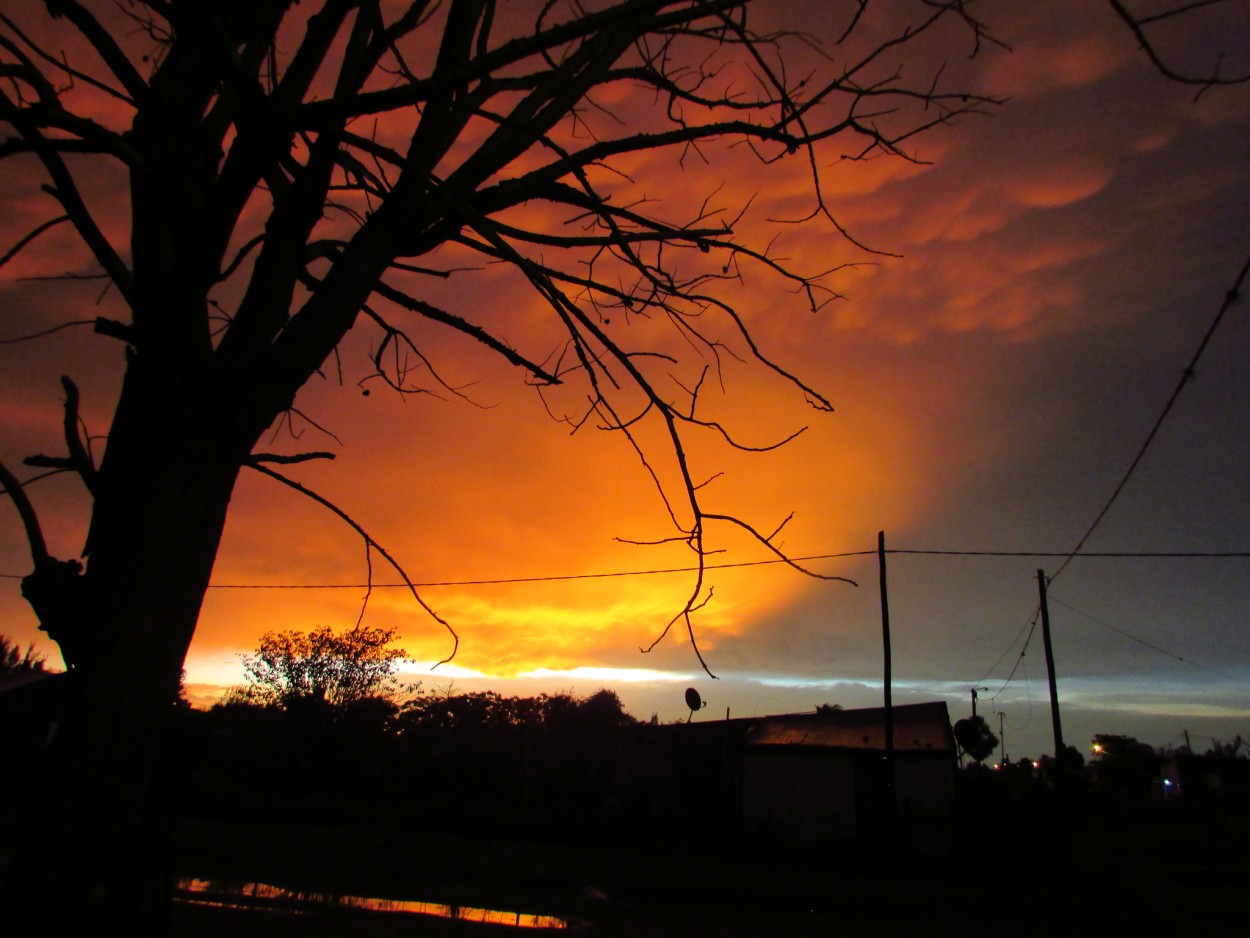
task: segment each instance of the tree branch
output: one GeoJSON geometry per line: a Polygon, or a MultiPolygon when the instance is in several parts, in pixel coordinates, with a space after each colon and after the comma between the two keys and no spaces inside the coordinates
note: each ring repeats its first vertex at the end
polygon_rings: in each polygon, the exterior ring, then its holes
{"type": "Polygon", "coordinates": [[[98,473],[94,462],[79,432],[80,421],[79,406],[80,395],[77,386],[68,376],[62,376],[61,381],[66,397],[63,413],[63,432],[67,448],[69,465],[82,479],[85,486],[91,494],[95,495],[97,491],[98,473]]]}
{"type": "Polygon", "coordinates": [[[253,463],[270,463],[287,465],[322,459],[331,460],[336,459],[336,453],[321,451],[316,451],[297,454],[280,454],[260,452],[253,452],[249,458],[253,463]]]}
{"type": "Polygon", "coordinates": [[[1210,74],[1202,76],[1184,73],[1170,65],[1146,33],[1146,26],[1168,18],[1181,15],[1203,7],[1219,5],[1220,0],[1211,0],[1189,3],[1153,14],[1139,17],[1131,12],[1121,0],[1107,0],[1116,14],[1125,24],[1137,39],[1140,47],[1157,70],[1166,77],[1179,83],[1199,87],[1195,100],[1211,87],[1242,84],[1250,81],[1250,73],[1232,76],[1220,76],[1221,54],[1210,74]]]}
{"type": "Polygon", "coordinates": [[[94,16],[76,0],[55,0],[55,7],[59,13],[69,19],[94,48],[109,69],[125,89],[130,101],[137,105],[144,101],[149,87],[109,32],[94,16]]]}
{"type": "Polygon", "coordinates": [[[449,623],[440,616],[422,599],[412,581],[398,562],[357,522],[335,504],[298,482],[270,469],[253,457],[244,463],[249,467],[301,493],[331,511],[352,528],[364,541],[370,547],[378,552],[396,571],[402,579],[414,599],[424,611],[447,631],[453,640],[453,648],[447,657],[436,663],[433,667],[450,662],[458,650],[459,636],[449,623]]]}
{"type": "Polygon", "coordinates": [[[0,484],[12,500],[21,518],[35,568],[51,560],[37,515],[33,505],[25,492],[22,484],[4,464],[0,461],[0,484]]]}
{"type": "Polygon", "coordinates": [[[0,259],[0,267],[4,266],[25,248],[42,234],[60,224],[70,220],[69,215],[61,215],[41,224],[25,235],[8,251],[0,259]]]}
{"type": "Polygon", "coordinates": [[[525,370],[538,380],[546,384],[560,384],[559,377],[545,370],[539,365],[523,357],[511,347],[480,327],[462,318],[406,294],[382,281],[378,281],[374,288],[375,293],[393,303],[433,321],[447,325],[481,343],[499,354],[510,363],[525,370]]]}

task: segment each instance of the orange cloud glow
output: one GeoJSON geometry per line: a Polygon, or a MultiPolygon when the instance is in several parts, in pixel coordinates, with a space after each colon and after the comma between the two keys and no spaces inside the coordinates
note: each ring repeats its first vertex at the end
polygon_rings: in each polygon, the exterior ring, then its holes
{"type": "MultiPolygon", "coordinates": [[[[735,223],[735,234],[804,273],[832,270],[821,310],[762,262],[689,248],[668,255],[682,275],[725,275],[700,289],[737,310],[768,359],[829,397],[835,413],[818,413],[794,386],[756,361],[726,315],[691,307],[717,352],[685,338],[661,312],[603,310],[601,327],[644,350],[678,352],[683,362],[638,361],[678,397],[704,379],[695,417],[723,422],[736,441],[760,450],[803,429],[786,447],[764,453],[734,450],[714,431],[688,427],[688,463],[707,510],[737,516],[768,534],[793,513],[777,541],[793,557],[872,552],[878,530],[923,546],[1071,545],[1151,423],[1245,246],[1250,97],[1240,88],[1201,100],[1159,78],[1102,4],[989,4],[985,16],[1013,51],[991,46],[951,69],[973,76],[977,90],[1012,98],[991,117],[972,116],[908,142],[916,159],[856,159],[852,137],[822,144],[813,157],[828,210],[859,244],[848,242],[827,219],[792,226],[817,206],[806,152],[765,165],[745,147],[633,154],[590,176],[620,204],[642,204],[673,223],[735,223]]],[[[365,379],[378,339],[362,322],[265,446],[336,454],[283,470],[340,507],[402,565],[425,601],[461,636],[454,663],[427,670],[451,651],[451,637],[397,584],[399,576],[333,512],[256,473],[243,474],[187,667],[190,683],[214,688],[241,680],[238,658],[266,631],[355,624],[372,570],[367,623],[396,629],[421,681],[547,682],[660,683],[704,679],[680,621],[651,655],[640,654],[690,598],[696,584],[691,550],[672,539],[691,519],[661,425],[644,418],[633,429],[650,450],[648,468],[622,434],[572,426],[589,405],[576,376],[541,398],[522,373],[473,340],[377,303],[405,326],[443,385],[413,356],[406,363],[427,393],[401,397],[365,379]]],[[[876,558],[832,557],[810,562],[817,572],[863,580],[858,588],[759,563],[777,558],[737,526],[711,521],[696,637],[712,668],[776,680],[877,680],[876,558]]],[[[1020,626],[1017,604],[973,601],[1009,584],[1032,609],[1036,558],[1007,573],[919,572],[900,592],[901,659],[916,680],[959,682],[958,700],[1020,626]]],[[[79,327],[35,344],[0,345],[0,458],[13,467],[29,452],[60,452],[60,373],[80,381],[85,424],[102,435],[115,399],[123,347],[79,327]]],[[[560,325],[515,270],[453,246],[429,261],[453,277],[391,272],[387,280],[488,328],[532,360],[550,362],[562,351],[560,325]]],[[[0,338],[121,312],[97,286],[26,280],[90,267],[65,227],[43,238],[2,271],[0,338]]],[[[12,509],[0,507],[0,630],[24,642],[42,638],[17,586],[30,561],[12,509]]],[[[81,548],[87,500],[63,477],[31,487],[52,541],[67,555],[81,548]]],[[[45,217],[51,202],[15,176],[6,178],[0,236],[7,247],[45,217]]],[[[1215,377],[1187,420],[1212,422],[1211,439],[1238,438],[1221,419],[1244,413],[1243,380],[1223,384],[1215,377]]],[[[646,112],[651,103],[618,87],[562,139],[570,145],[646,112]]],[[[1198,495],[1209,483],[1182,475],[1202,453],[1149,465],[1170,487],[1136,505],[1134,519],[1198,495]]],[[[86,177],[112,240],[124,244],[129,210],[119,177],[86,177]]],[[[579,227],[533,203],[514,210],[507,221],[575,234],[579,227]]],[[[1130,545],[1206,528],[1193,520],[1206,503],[1148,532],[1123,535],[1130,545]]],[[[794,3],[768,14],[821,29],[826,3],[794,3]]],[[[1228,541],[1244,492],[1203,518],[1228,541]]],[[[582,273],[587,257],[522,245],[536,259],[582,273]]],[[[400,148],[409,127],[381,123],[378,138],[400,148]]],[[[270,202],[258,192],[248,213],[259,224],[270,202]]],[[[342,215],[326,215],[325,234],[349,224],[342,215]]],[[[624,398],[621,412],[642,413],[641,400],[624,398]]]]}

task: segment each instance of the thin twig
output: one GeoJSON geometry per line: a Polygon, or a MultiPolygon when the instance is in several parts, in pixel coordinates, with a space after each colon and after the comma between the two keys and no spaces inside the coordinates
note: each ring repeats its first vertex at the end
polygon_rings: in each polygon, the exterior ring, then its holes
{"type": "Polygon", "coordinates": [[[414,599],[427,614],[446,629],[453,640],[453,648],[447,657],[435,663],[434,667],[450,662],[458,651],[459,637],[453,627],[428,605],[419,594],[415,585],[395,558],[387,551],[357,522],[343,510],[332,502],[298,482],[283,475],[269,468],[261,462],[249,460],[246,465],[250,468],[270,477],[304,495],[331,511],[352,528],[370,548],[377,551],[392,567],[400,576],[414,599]]]}

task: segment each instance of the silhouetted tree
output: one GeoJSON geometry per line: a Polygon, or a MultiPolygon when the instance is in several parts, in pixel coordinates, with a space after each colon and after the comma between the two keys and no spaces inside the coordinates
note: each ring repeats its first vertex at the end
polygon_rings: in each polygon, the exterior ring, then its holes
{"type": "Polygon", "coordinates": [[[1237,735],[1232,741],[1224,742],[1215,739],[1211,739],[1212,745],[1204,755],[1220,758],[1236,758],[1239,754],[1245,757],[1247,753],[1241,752],[1244,742],[1241,736],[1237,735]]]}
{"type": "Polygon", "coordinates": [[[1081,752],[1073,745],[1067,744],[1063,747],[1062,756],[1063,765],[1066,770],[1074,772],[1080,772],[1084,767],[1085,763],[1085,759],[1081,752]]]}
{"type": "MultiPolygon", "coordinates": [[[[300,420],[295,398],[357,324],[376,331],[370,380],[404,392],[455,390],[431,367],[428,330],[443,329],[475,341],[543,392],[571,384],[570,405],[547,398],[559,419],[621,433],[642,456],[699,568],[673,622],[695,637],[690,615],[707,599],[701,568],[708,525],[737,526],[779,554],[774,526],[762,530],[715,505],[686,452],[687,435],[707,431],[742,445],[700,406],[700,390],[717,379],[722,355],[747,357],[791,383],[817,410],[830,410],[827,398],[765,357],[732,302],[746,276],[769,278],[813,309],[835,295],[824,270],[800,270],[773,253],[770,224],[745,225],[745,209],[716,203],[719,180],[693,177],[706,149],[729,144],[758,157],[761,173],[784,159],[801,159],[811,178],[810,207],[800,219],[842,232],[823,195],[821,171],[830,162],[899,155],[917,133],[978,109],[989,99],[944,86],[941,68],[899,67],[915,45],[932,37],[954,56],[976,51],[986,33],[961,0],[882,4],[851,0],[824,11],[837,44],[817,71],[806,68],[813,38],[757,30],[738,0],[610,0],[590,10],[578,2],[498,5],[495,1],[251,0],[59,0],[21,5],[0,20],[0,120],[7,128],[0,151],[15,198],[49,197],[54,207],[0,262],[61,224],[75,231],[107,283],[93,327],[102,342],[120,342],[123,378],[100,460],[81,421],[77,385],[65,376],[62,454],[28,456],[28,465],[77,474],[92,502],[82,559],[53,557],[24,484],[0,462],[0,484],[17,504],[34,563],[21,589],[72,671],[73,687],[45,789],[51,801],[29,833],[29,862],[10,864],[8,888],[24,909],[40,909],[39,931],[81,933],[86,922],[126,922],[129,935],[157,930],[146,805],[156,747],[195,627],[238,475],[246,467],[329,503],[273,468],[328,454],[259,451],[274,426],[300,420]],[[547,308],[547,331],[510,321],[509,310],[441,307],[425,287],[484,265],[506,270],[547,308]],[[630,180],[639,154],[660,151],[689,171],[700,205],[656,205],[630,180]],[[124,189],[125,217],[97,218],[98,194],[124,189]],[[671,326],[670,341],[627,326],[643,318],[671,326]],[[963,28],[967,41],[957,45],[947,23],[963,28]],[[673,473],[653,468],[663,453],[673,473]]],[[[334,507],[388,562],[394,560],[334,507]]],[[[74,278],[95,275],[74,259],[74,278]]]]}
{"type": "Polygon", "coordinates": [[[242,695],[230,695],[206,711],[181,711],[172,744],[179,756],[169,772],[176,786],[178,810],[192,816],[309,824],[369,823],[406,824],[413,828],[588,837],[617,833],[617,764],[621,730],[635,722],[610,689],[579,698],[568,694],[506,697],[494,692],[454,693],[449,690],[419,693],[399,705],[380,697],[365,697],[339,708],[308,698],[291,707],[263,705],[242,695]]]}
{"type": "Polygon", "coordinates": [[[292,631],[264,633],[256,654],[241,656],[246,683],[242,694],[259,703],[292,708],[307,700],[341,709],[368,697],[394,699],[401,689],[395,666],[408,654],[402,649],[388,647],[397,635],[396,630],[360,626],[336,633],[326,625],[308,632],[292,631]]]}
{"type": "MultiPolygon", "coordinates": [[[[153,856],[141,818],[154,747],[192,637],[238,475],[246,467],[308,492],[272,467],[327,454],[259,452],[257,442],[297,415],[295,398],[357,324],[376,331],[371,379],[400,391],[457,390],[442,382],[427,356],[429,330],[443,329],[475,341],[539,389],[577,388],[549,408],[572,426],[599,425],[626,437],[653,467],[664,451],[675,474],[653,472],[677,529],[701,563],[709,524],[735,525],[780,554],[771,535],[715,506],[685,451],[687,434],[710,431],[739,446],[725,426],[700,410],[700,390],[725,354],[754,359],[824,412],[828,399],[764,356],[732,304],[744,277],[771,278],[814,310],[835,295],[824,270],[794,268],[771,251],[768,222],[748,231],[741,206],[720,207],[714,194],[723,179],[694,177],[701,152],[732,143],[757,156],[761,171],[787,158],[803,160],[812,181],[809,221],[840,231],[822,195],[821,167],[844,157],[902,156],[915,133],[978,109],[987,99],[943,86],[940,69],[899,69],[905,50],[931,36],[960,57],[976,49],[984,31],[960,1],[903,3],[876,17],[876,4],[848,3],[827,11],[841,44],[818,73],[788,63],[810,57],[810,37],[756,31],[737,0],[616,0],[587,9],[577,2],[503,6],[491,0],[389,3],[368,0],[91,3],[28,4],[0,22],[0,118],[10,129],[0,156],[22,166],[5,177],[23,199],[41,187],[56,208],[4,258],[60,224],[74,229],[108,282],[95,332],[125,349],[122,387],[99,462],[81,423],[77,385],[64,378],[63,454],[28,457],[29,464],[78,474],[93,504],[83,560],[52,557],[21,481],[0,464],[0,483],[18,503],[35,565],[22,590],[73,672],[75,691],[59,740],[62,784],[48,786],[54,830],[31,831],[34,862],[11,865],[24,905],[96,921],[140,918],[153,890],[137,872],[153,856]],[[425,287],[484,265],[509,271],[547,307],[549,328],[512,324],[508,309],[440,307],[425,287]],[[630,182],[638,154],[663,151],[707,201],[665,207],[630,182]],[[93,187],[125,187],[127,217],[94,217],[93,187]],[[643,318],[672,325],[671,340],[627,327],[643,318]],[[946,23],[964,28],[968,42],[955,46],[946,23]]],[[[695,637],[689,615],[708,597],[700,574],[674,620],[695,637]]]]}
{"type": "Polygon", "coordinates": [[[998,745],[998,738],[990,729],[984,718],[979,715],[962,719],[954,723],[953,730],[956,741],[962,750],[979,764],[991,754],[998,745]]]}
{"type": "Polygon", "coordinates": [[[1212,48],[1206,44],[1199,44],[1206,60],[1196,63],[1177,61],[1168,47],[1167,39],[1179,17],[1194,19],[1207,15],[1220,16],[1220,9],[1235,6],[1239,0],[1183,0],[1173,3],[1145,3],[1138,0],[1108,0],[1111,7],[1136,37],[1140,47],[1158,71],[1171,80],[1198,88],[1197,96],[1215,86],[1250,83],[1250,74],[1243,63],[1235,63],[1230,72],[1226,59],[1228,50],[1236,51],[1237,45],[1244,37],[1233,36],[1227,40],[1227,47],[1212,48]]]}
{"type": "Polygon", "coordinates": [[[587,697],[580,700],[577,708],[580,718],[591,727],[609,729],[636,724],[636,718],[626,712],[618,694],[604,687],[587,697]]]}
{"type": "Polygon", "coordinates": [[[1130,736],[1107,734],[1095,734],[1093,741],[1093,763],[1096,773],[1098,787],[1104,791],[1118,796],[1138,799],[1148,796],[1158,776],[1158,757],[1152,747],[1130,736]]]}
{"type": "Polygon", "coordinates": [[[46,657],[36,651],[33,643],[28,644],[24,652],[21,648],[20,644],[4,634],[0,634],[0,674],[6,673],[41,672],[45,670],[46,657]]]}
{"type": "Polygon", "coordinates": [[[538,818],[543,832],[579,830],[583,834],[603,818],[603,810],[614,790],[616,756],[620,729],[637,721],[624,710],[616,693],[605,689],[584,698],[561,694],[509,698],[493,692],[419,694],[405,702],[395,722],[402,742],[407,785],[429,803],[442,806],[434,822],[464,827],[494,828],[538,818]]]}

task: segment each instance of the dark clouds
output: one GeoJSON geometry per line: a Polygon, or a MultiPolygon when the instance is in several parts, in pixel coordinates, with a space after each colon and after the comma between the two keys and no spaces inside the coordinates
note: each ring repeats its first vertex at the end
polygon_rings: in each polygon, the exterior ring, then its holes
{"type": "MultiPolygon", "coordinates": [[[[810,427],[788,450],[747,460],[697,444],[701,471],[729,470],[709,493],[769,526],[794,511],[784,542],[797,555],[873,550],[878,529],[898,548],[1062,551],[1073,546],[1108,497],[1161,410],[1250,247],[1250,89],[1213,90],[1202,98],[1157,76],[1107,9],[1077,0],[1061,4],[987,3],[983,16],[1012,47],[953,63],[982,90],[1011,97],[994,117],[968,119],[916,141],[916,155],[934,164],[832,163],[826,167],[835,213],[860,240],[903,256],[869,257],[829,232],[787,233],[778,247],[809,270],[865,261],[832,281],[846,297],[816,315],[756,271],[733,294],[768,353],[833,399],[835,415],[816,416],[787,388],[731,363],[723,408],[752,440],[810,427]]],[[[440,369],[475,401],[360,397],[351,356],[368,354],[367,339],[347,350],[345,388],[333,374],[301,395],[299,406],[343,441],[335,464],[306,467],[304,478],[364,522],[419,581],[440,582],[687,567],[691,557],[678,547],[638,548],[613,538],[644,540],[664,529],[665,510],[631,450],[616,439],[555,424],[514,373],[497,371],[471,343],[430,336],[440,369]]],[[[679,634],[640,657],[692,586],[689,574],[430,589],[426,597],[463,632],[457,681],[491,674],[508,691],[615,683],[634,712],[682,718],[681,683],[695,680],[715,707],[741,711],[872,704],[881,676],[875,557],[820,562],[820,571],[859,579],[860,587],[813,582],[777,567],[711,571],[716,596],[695,621],[719,684],[707,681],[679,634]],[[583,667],[667,671],[672,682],[629,684],[583,667]],[[543,678],[503,681],[545,667],[543,678]]],[[[1054,585],[1058,667],[1072,715],[1070,736],[1123,731],[1162,744],[1185,727],[1231,738],[1250,712],[1246,560],[1112,561],[1077,560],[1054,585]]],[[[1057,559],[895,557],[890,562],[898,695],[947,698],[958,716],[974,683],[992,687],[1019,755],[1049,749],[1040,640],[1019,654],[1036,602],[1036,571],[1057,559]]],[[[1146,460],[1089,546],[1096,550],[1237,550],[1250,548],[1247,414],[1250,331],[1239,307],[1221,329],[1146,460]]],[[[250,478],[240,488],[215,578],[217,583],[350,584],[363,579],[363,547],[321,510],[250,478]]],[[[5,461],[56,447],[61,369],[83,383],[89,425],[104,428],[121,349],[80,329],[41,344],[2,347],[0,433],[5,461]]],[[[211,591],[188,666],[192,683],[230,682],[261,631],[354,622],[362,591],[211,591]]],[[[741,154],[711,154],[705,176],[650,155],[631,167],[650,197],[702,198],[723,181],[722,202],[757,197],[749,219],[795,215],[810,205],[805,167],[781,163],[765,188],[742,165],[741,154]]],[[[99,314],[92,291],[16,280],[63,259],[61,240],[48,240],[3,282],[5,335],[99,314]]],[[[510,340],[537,356],[549,350],[537,303],[491,269],[450,282],[436,301],[492,310],[510,340]]],[[[376,593],[371,617],[402,629],[404,644],[424,662],[446,653],[446,637],[395,590],[376,593]]],[[[60,551],[70,553],[80,538],[82,500],[58,480],[35,489],[60,551]]],[[[39,197],[11,178],[6,244],[39,215],[39,197]]],[[[5,630],[25,641],[39,634],[11,579],[0,597],[5,630]]],[[[717,531],[715,563],[766,559],[730,533],[717,531]]],[[[22,545],[5,538],[0,573],[25,572],[22,545]]],[[[1213,37],[1203,34],[1181,51],[1201,61],[1213,37]]],[[[120,219],[116,188],[96,196],[120,219]]],[[[308,424],[302,439],[337,446],[308,424]]]]}

